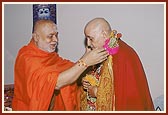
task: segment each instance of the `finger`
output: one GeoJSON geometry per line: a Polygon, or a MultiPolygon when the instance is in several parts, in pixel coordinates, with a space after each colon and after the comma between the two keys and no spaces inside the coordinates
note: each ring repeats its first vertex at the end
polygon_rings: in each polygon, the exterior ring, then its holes
{"type": "Polygon", "coordinates": [[[103,51],[98,53],[100,56],[108,56],[110,54],[106,51],[103,51]]]}
{"type": "Polygon", "coordinates": [[[86,83],[82,83],[83,86],[87,86],[87,84],[86,83]]]}
{"type": "Polygon", "coordinates": [[[106,57],[105,57],[101,59],[100,58],[99,63],[100,63],[106,60],[108,58],[106,57]]]}
{"type": "Polygon", "coordinates": [[[103,59],[108,57],[109,55],[109,53],[104,53],[106,54],[101,54],[99,57],[103,59]]]}
{"type": "Polygon", "coordinates": [[[103,48],[99,48],[97,49],[96,49],[98,53],[102,52],[106,52],[107,51],[103,48]]]}
{"type": "Polygon", "coordinates": [[[87,83],[83,83],[83,86],[89,86],[89,84],[87,83]]]}
{"type": "Polygon", "coordinates": [[[105,60],[106,60],[109,55],[108,53],[100,53],[97,58],[97,60],[99,63],[105,60]]]}
{"type": "Polygon", "coordinates": [[[88,87],[84,86],[83,85],[83,89],[88,89],[88,87]]]}
{"type": "Polygon", "coordinates": [[[88,88],[88,85],[84,84],[83,86],[84,88],[88,88]]]}
{"type": "Polygon", "coordinates": [[[106,57],[103,56],[101,57],[97,60],[97,63],[100,63],[106,60],[107,59],[107,55],[106,57]]]}
{"type": "Polygon", "coordinates": [[[82,79],[82,82],[89,83],[89,81],[85,79],[82,79]]]}
{"type": "Polygon", "coordinates": [[[88,86],[90,86],[90,83],[88,82],[83,82],[83,85],[88,86]]]}
{"type": "Polygon", "coordinates": [[[90,84],[84,84],[83,87],[84,89],[88,89],[90,86],[90,84]]]}
{"type": "Polygon", "coordinates": [[[83,83],[82,85],[83,87],[88,88],[90,85],[90,83],[83,83]]]}

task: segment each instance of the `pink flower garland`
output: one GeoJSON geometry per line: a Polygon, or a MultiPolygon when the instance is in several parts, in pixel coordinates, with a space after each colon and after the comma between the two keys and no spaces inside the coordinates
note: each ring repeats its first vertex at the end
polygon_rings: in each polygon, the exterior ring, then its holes
{"type": "Polygon", "coordinates": [[[115,31],[114,29],[111,33],[110,38],[108,38],[105,42],[105,43],[103,47],[107,50],[110,55],[114,55],[115,54],[119,51],[119,47],[118,40],[122,35],[121,33],[117,33],[116,29],[115,31]]]}

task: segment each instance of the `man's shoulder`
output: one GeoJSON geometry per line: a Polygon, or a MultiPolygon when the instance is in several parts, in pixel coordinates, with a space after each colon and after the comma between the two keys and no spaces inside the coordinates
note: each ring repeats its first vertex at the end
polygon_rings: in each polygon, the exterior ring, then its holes
{"type": "Polygon", "coordinates": [[[129,45],[123,41],[121,41],[120,44],[120,48],[119,53],[120,57],[126,58],[127,60],[127,58],[130,59],[137,58],[138,56],[138,55],[134,49],[129,45]]]}
{"type": "Polygon", "coordinates": [[[130,45],[123,41],[120,41],[120,50],[124,52],[131,53],[135,52],[135,51],[130,45]]]}
{"type": "Polygon", "coordinates": [[[29,60],[30,62],[31,58],[33,60],[37,60],[33,57],[36,55],[37,55],[37,53],[34,49],[27,45],[23,46],[18,52],[17,59],[21,60],[24,61],[22,60],[28,61],[29,60]]]}
{"type": "Polygon", "coordinates": [[[19,49],[18,54],[19,55],[21,55],[22,53],[22,55],[27,53],[31,53],[29,52],[34,51],[30,48],[27,48],[29,47],[25,45],[24,47],[23,45],[23,47],[19,49]]]}

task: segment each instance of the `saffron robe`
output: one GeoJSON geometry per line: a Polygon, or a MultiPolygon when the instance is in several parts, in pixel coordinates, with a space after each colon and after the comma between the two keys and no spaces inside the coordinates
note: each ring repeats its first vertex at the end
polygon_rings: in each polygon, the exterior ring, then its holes
{"type": "MultiPolygon", "coordinates": [[[[119,50],[117,54],[112,55],[112,74],[108,73],[109,69],[108,66],[106,66],[102,67],[101,71],[100,84],[98,87],[97,95],[96,110],[100,111],[114,111],[112,110],[119,111],[152,111],[155,109],[154,108],[147,81],[145,73],[143,67],[139,58],[136,52],[129,46],[124,42],[121,40],[119,40],[119,50]],[[110,80],[108,75],[112,75],[110,80]],[[102,76],[105,75],[107,76],[102,76]]],[[[86,98],[86,94],[82,89],[81,91],[81,110],[86,110],[86,103],[87,105],[86,98]]],[[[108,65],[106,64],[108,60],[106,60],[103,65],[108,65]]]]}
{"type": "Polygon", "coordinates": [[[49,108],[50,102],[54,92],[57,92],[54,102],[55,104],[53,108],[55,108],[52,110],[76,110],[77,103],[76,100],[76,83],[69,85],[65,86],[58,91],[54,91],[57,81],[59,73],[73,66],[73,63],[68,60],[62,59],[56,52],[50,53],[45,52],[36,47],[32,39],[31,41],[28,45],[21,48],[16,59],[15,68],[14,92],[14,97],[12,103],[12,108],[14,111],[17,110],[27,111],[31,110],[36,111],[47,111],[49,108]]]}

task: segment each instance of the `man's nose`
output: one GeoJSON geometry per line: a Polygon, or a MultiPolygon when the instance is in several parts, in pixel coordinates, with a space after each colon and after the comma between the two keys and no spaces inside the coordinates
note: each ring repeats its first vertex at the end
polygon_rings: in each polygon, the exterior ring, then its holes
{"type": "Polygon", "coordinates": [[[90,39],[87,39],[87,45],[90,46],[92,44],[90,39]]]}
{"type": "Polygon", "coordinates": [[[54,36],[53,34],[52,41],[58,42],[58,38],[55,34],[54,36]]]}

